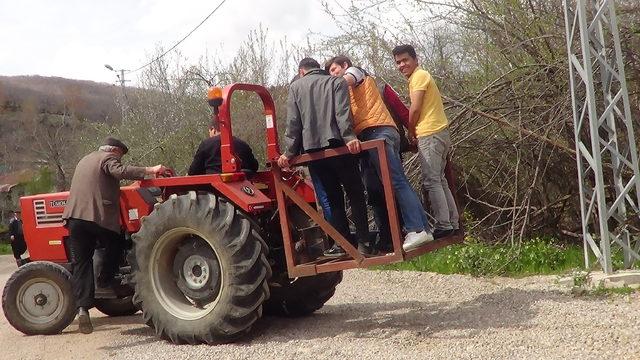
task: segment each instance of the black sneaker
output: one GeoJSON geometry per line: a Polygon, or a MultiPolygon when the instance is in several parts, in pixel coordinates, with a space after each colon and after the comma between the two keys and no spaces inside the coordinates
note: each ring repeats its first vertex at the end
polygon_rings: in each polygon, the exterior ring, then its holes
{"type": "Polygon", "coordinates": [[[388,244],[386,245],[382,245],[377,248],[379,254],[381,253],[385,253],[387,254],[396,252],[392,244],[388,244]]]}
{"type": "Polygon", "coordinates": [[[371,243],[364,243],[360,242],[359,244],[358,242],[358,250],[361,254],[370,256],[377,255],[377,250],[373,247],[371,243]]]}
{"type": "Polygon", "coordinates": [[[327,257],[341,257],[346,255],[346,252],[339,245],[335,244],[329,249],[324,251],[323,255],[327,257]]]}
{"type": "Polygon", "coordinates": [[[455,230],[451,229],[445,230],[439,229],[435,229],[433,233],[434,240],[435,239],[439,239],[447,237],[453,234],[455,230]]]}
{"type": "Polygon", "coordinates": [[[93,332],[93,328],[87,308],[81,307],[78,310],[79,331],[84,334],[89,334],[93,332]]]}
{"type": "Polygon", "coordinates": [[[391,238],[384,237],[380,236],[378,236],[374,246],[377,252],[380,253],[390,253],[394,252],[393,243],[391,238]]]}

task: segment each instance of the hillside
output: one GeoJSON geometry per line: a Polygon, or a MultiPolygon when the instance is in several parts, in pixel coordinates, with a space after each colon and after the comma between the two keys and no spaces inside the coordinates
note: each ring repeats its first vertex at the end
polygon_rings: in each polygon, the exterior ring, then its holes
{"type": "Polygon", "coordinates": [[[70,149],[80,135],[80,130],[90,127],[90,123],[118,123],[121,118],[121,110],[117,102],[121,94],[119,87],[109,84],[55,77],[31,76],[0,76],[0,175],[26,169],[31,169],[45,163],[55,169],[68,167],[68,163],[76,160],[70,149]]]}
{"type": "Polygon", "coordinates": [[[92,122],[114,122],[119,120],[120,112],[116,102],[120,92],[119,88],[110,84],[89,81],[68,79],[57,77],[29,76],[0,76],[0,122],[7,112],[20,112],[27,103],[35,105],[41,113],[58,114],[73,112],[76,117],[92,122]]]}

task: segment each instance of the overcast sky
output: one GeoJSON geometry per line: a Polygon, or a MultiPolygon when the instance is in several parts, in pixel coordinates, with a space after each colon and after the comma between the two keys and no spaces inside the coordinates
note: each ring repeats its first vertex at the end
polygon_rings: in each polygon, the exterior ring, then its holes
{"type": "MultiPolygon", "coordinates": [[[[118,69],[135,69],[149,61],[149,56],[158,45],[168,48],[185,35],[219,4],[221,0],[113,0],[103,1],[81,0],[0,0],[0,75],[34,75],[53,76],[113,83],[116,75],[105,68],[103,64],[109,64],[118,69]]],[[[178,48],[184,56],[195,61],[206,52],[218,54],[223,59],[232,56],[251,30],[256,29],[260,24],[269,29],[271,40],[286,37],[292,43],[303,41],[309,32],[330,34],[336,32],[333,22],[322,10],[318,0],[228,0],[216,13],[178,48]]]]}

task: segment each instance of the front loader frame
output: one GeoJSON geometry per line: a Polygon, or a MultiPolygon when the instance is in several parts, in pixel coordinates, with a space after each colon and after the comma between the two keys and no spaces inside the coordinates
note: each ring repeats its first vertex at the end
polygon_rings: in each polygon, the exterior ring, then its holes
{"type": "MultiPolygon", "coordinates": [[[[431,242],[408,252],[404,252],[402,248],[402,239],[386,152],[384,140],[373,140],[362,143],[362,151],[372,150],[377,152],[380,164],[385,201],[388,211],[394,252],[378,256],[365,257],[311,206],[287,182],[283,181],[282,173],[276,163],[272,165],[279,213],[289,277],[311,276],[321,273],[386,264],[404,261],[431,251],[456,243],[461,243],[464,239],[463,232],[431,242]],[[297,263],[295,255],[295,242],[291,237],[288,205],[291,201],[320,226],[323,231],[333,239],[346,251],[349,257],[337,258],[321,257],[311,262],[305,263],[297,263]]],[[[349,154],[347,147],[337,148],[298,156],[289,161],[292,166],[304,164],[316,160],[349,154]]],[[[453,174],[448,171],[448,178],[453,174]]],[[[454,185],[453,180],[450,185],[454,185]]]]}

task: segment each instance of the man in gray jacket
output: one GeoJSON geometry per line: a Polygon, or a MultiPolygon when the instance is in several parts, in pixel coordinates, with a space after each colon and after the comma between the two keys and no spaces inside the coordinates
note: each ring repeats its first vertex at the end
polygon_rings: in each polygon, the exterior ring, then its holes
{"type": "Polygon", "coordinates": [[[83,157],[76,166],[63,216],[70,233],[67,244],[71,256],[72,276],[72,285],[78,309],[79,330],[83,333],[91,333],[93,329],[89,316],[88,309],[93,306],[95,289],[92,257],[97,244],[105,246],[105,262],[101,273],[98,277],[98,287],[108,287],[118,269],[118,260],[122,251],[119,201],[120,189],[119,181],[123,179],[134,180],[142,179],[147,175],[164,173],[167,169],[161,165],[150,167],[139,167],[123,165],[120,161],[122,156],[128,152],[127,146],[119,140],[109,137],[99,149],[83,157]]]}
{"type": "MultiPolygon", "coordinates": [[[[331,211],[330,223],[346,238],[350,240],[350,232],[344,202],[343,186],[351,205],[352,219],[355,225],[357,241],[361,244],[368,244],[368,225],[366,203],[357,158],[353,155],[360,152],[360,144],[353,130],[349,99],[348,86],[344,79],[331,76],[323,70],[315,59],[305,58],[299,64],[300,79],[291,83],[287,103],[287,127],[285,135],[285,151],[278,160],[279,167],[288,167],[290,158],[304,152],[313,152],[331,148],[347,146],[352,154],[313,161],[309,165],[310,172],[315,179],[321,183],[327,195],[331,211]]],[[[337,244],[325,252],[325,256],[339,257],[345,255],[345,251],[337,244]]]]}

